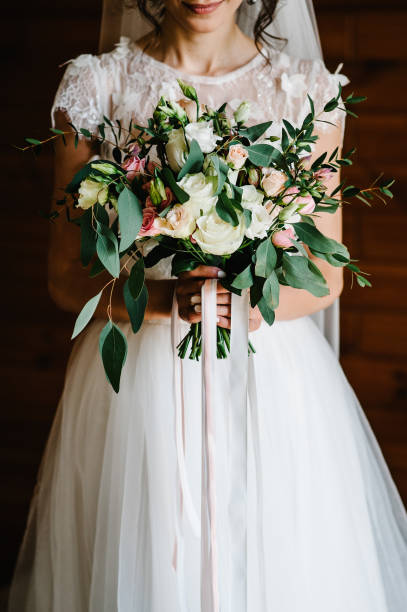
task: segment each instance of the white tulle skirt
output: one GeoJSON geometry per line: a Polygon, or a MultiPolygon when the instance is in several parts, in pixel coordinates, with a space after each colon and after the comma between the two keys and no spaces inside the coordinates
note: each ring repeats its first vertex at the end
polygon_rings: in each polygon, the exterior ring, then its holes
{"type": "MultiPolygon", "coordinates": [[[[169,323],[147,322],[135,337],[125,325],[130,348],[118,396],[108,387],[98,353],[98,337],[103,321],[96,321],[76,343],[68,367],[65,386],[43,461],[12,586],[10,612],[178,612],[180,608],[179,584],[173,562],[177,498],[171,339],[169,323]]],[[[254,359],[259,409],[259,452],[262,487],[262,542],[258,540],[253,444],[249,445],[248,500],[248,612],[405,612],[407,608],[407,516],[375,439],[358,402],[326,340],[308,317],[262,327],[250,337],[258,352],[254,359]],[[260,599],[259,555],[263,555],[267,604],[260,599]]],[[[200,508],[201,394],[200,364],[186,360],[184,366],[186,467],[196,508],[200,508]]],[[[200,611],[200,543],[186,519],[183,527],[186,581],[183,594],[188,612],[200,611]]],[[[227,590],[227,583],[220,583],[221,592],[227,590]]]]}

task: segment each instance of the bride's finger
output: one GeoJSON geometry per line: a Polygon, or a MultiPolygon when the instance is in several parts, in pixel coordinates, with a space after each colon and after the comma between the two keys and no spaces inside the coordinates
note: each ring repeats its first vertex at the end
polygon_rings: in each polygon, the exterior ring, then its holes
{"type": "Polygon", "coordinates": [[[182,279],[197,278],[224,278],[226,275],[219,267],[211,266],[200,265],[192,271],[182,272],[178,277],[182,279]]]}
{"type": "Polygon", "coordinates": [[[231,327],[231,319],[226,317],[220,316],[218,319],[217,325],[220,327],[228,329],[232,328],[231,327]]]}

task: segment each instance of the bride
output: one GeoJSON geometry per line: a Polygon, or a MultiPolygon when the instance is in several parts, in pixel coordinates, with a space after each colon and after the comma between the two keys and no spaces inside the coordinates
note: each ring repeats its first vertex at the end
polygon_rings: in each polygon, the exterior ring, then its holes
{"type": "MultiPolygon", "coordinates": [[[[76,342],[68,366],[65,385],[41,467],[11,591],[10,612],[218,612],[404,612],[407,608],[407,520],[404,508],[372,432],[329,344],[310,316],[335,304],[343,285],[341,270],[319,259],[315,261],[327,279],[331,294],[323,298],[282,286],[276,324],[268,328],[254,308],[250,313],[250,338],[257,351],[253,363],[258,398],[257,417],[248,424],[247,558],[242,580],[247,583],[247,595],[242,599],[230,578],[230,552],[239,536],[220,515],[219,542],[219,606],[201,607],[200,582],[200,544],[187,511],[179,513],[174,422],[173,369],[170,317],[174,290],[183,329],[201,318],[200,290],[205,278],[219,278],[220,270],[202,266],[177,281],[171,277],[169,258],[148,270],[149,302],[144,323],[138,335],[133,335],[119,293],[113,305],[113,315],[127,335],[129,350],[119,394],[115,395],[106,380],[98,353],[98,337],[106,315],[106,303],[101,303],[91,326],[76,342]]],[[[213,108],[227,100],[233,110],[243,100],[251,101],[252,123],[273,119],[277,134],[282,117],[298,124],[308,111],[307,92],[319,108],[336,93],[340,76],[329,74],[321,60],[311,3],[301,0],[287,0],[272,23],[277,1],[260,0],[241,7],[241,0],[186,0],[138,0],[135,12],[113,13],[102,30],[114,43],[119,32],[128,34],[112,51],[98,55],[81,55],[69,63],[57,93],[53,110],[56,127],[67,130],[66,121],[95,132],[105,116],[144,123],[161,93],[179,100],[178,77],[196,87],[200,99],[213,108]]],[[[52,231],[49,265],[49,286],[52,297],[61,308],[77,313],[105,279],[90,280],[80,265],[77,227],[55,222],[52,231]]],[[[183,365],[185,466],[194,508],[200,506],[200,364],[186,360],[183,365]]],[[[98,151],[83,138],[76,149],[72,140],[56,149],[55,194],[92,155],[111,156],[107,145],[98,151]]],[[[321,123],[315,155],[342,145],[343,116],[336,114],[336,127],[321,123]]],[[[315,221],[323,233],[341,241],[341,209],[335,215],[321,214],[315,221]]],[[[231,327],[231,295],[219,286],[217,312],[221,326],[231,327]]],[[[216,416],[221,449],[228,444],[227,415],[220,410],[216,416]]],[[[228,485],[226,475],[218,485],[220,506],[228,485]]]]}

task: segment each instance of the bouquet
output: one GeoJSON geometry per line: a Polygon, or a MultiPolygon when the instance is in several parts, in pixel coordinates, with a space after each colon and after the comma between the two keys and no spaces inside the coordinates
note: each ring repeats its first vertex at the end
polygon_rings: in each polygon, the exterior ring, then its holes
{"type": "MultiPolygon", "coordinates": [[[[338,108],[351,115],[357,116],[347,107],[365,100],[352,94],[342,101],[342,90],[317,113],[309,95],[309,113],[299,127],[283,119],[281,136],[266,136],[272,121],[247,127],[251,103],[243,102],[231,116],[225,103],[217,110],[201,105],[194,87],[178,80],[186,102],[178,103],[161,97],[146,127],[131,122],[126,130],[120,121],[105,117],[95,134],[71,124],[77,145],[79,136],[112,144],[113,161],[100,159],[86,164],[65,188],[66,196],[56,204],[66,208],[69,220],[81,228],[80,256],[83,266],[90,266],[89,276],[94,277],[106,269],[111,277],[103,289],[85,304],[76,321],[72,337],[76,337],[91,320],[103,292],[108,289],[111,295],[121,272],[128,275],[122,293],[134,334],[141,328],[148,299],[144,270],[172,255],[172,275],[176,276],[201,264],[220,267],[226,276],[220,281],[224,287],[237,294],[249,289],[251,307],[257,306],[266,323],[273,325],[281,284],[305,290],[320,298],[330,293],[325,278],[310,258],[309,253],[335,266],[348,268],[361,287],[370,286],[368,279],[351,258],[346,246],[324,235],[317,229],[314,219],[319,213],[333,214],[348,198],[355,197],[369,205],[374,196],[384,199],[391,196],[392,181],[379,186],[377,182],[364,189],[342,183],[330,194],[327,190],[327,179],[342,167],[350,165],[354,149],[341,157],[338,150],[324,153],[311,163],[312,148],[316,141],[315,126],[327,114],[338,108]],[[71,206],[84,211],[79,218],[72,219],[68,212],[71,206]],[[144,255],[144,242],[154,240],[154,248],[144,255]]],[[[115,391],[119,391],[121,371],[127,355],[127,341],[119,326],[113,322],[109,306],[108,320],[100,335],[100,351],[107,377],[115,391]]],[[[181,358],[199,359],[202,350],[201,323],[192,326],[177,348],[181,358]]],[[[225,358],[230,348],[230,331],[217,327],[217,357],[225,358]]],[[[66,132],[53,128],[50,140],[61,137],[65,141],[66,132]]],[[[28,137],[29,148],[36,149],[45,142],[28,137]]],[[[55,211],[49,215],[54,219],[59,213],[55,211]]]]}

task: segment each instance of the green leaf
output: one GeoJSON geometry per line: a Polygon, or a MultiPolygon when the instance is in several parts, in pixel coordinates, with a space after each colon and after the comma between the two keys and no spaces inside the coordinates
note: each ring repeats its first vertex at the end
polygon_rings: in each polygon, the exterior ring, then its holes
{"type": "Polygon", "coordinates": [[[79,130],[81,134],[88,138],[91,138],[92,135],[90,131],[84,128],[82,128],[79,130]]]}
{"type": "Polygon", "coordinates": [[[112,276],[118,278],[120,271],[120,263],[117,239],[113,232],[108,227],[104,226],[97,222],[97,233],[98,235],[96,245],[97,254],[101,262],[112,276]]]}
{"type": "Polygon", "coordinates": [[[199,262],[193,259],[191,254],[183,253],[176,253],[172,260],[171,265],[171,276],[179,276],[182,272],[191,271],[195,269],[199,264],[199,262]]]}
{"type": "Polygon", "coordinates": [[[79,221],[81,232],[81,236],[80,257],[82,265],[85,267],[89,264],[96,250],[96,243],[97,235],[92,225],[92,215],[93,213],[92,208],[88,208],[80,218],[79,221]]]}
{"type": "Polygon", "coordinates": [[[130,293],[134,300],[137,299],[144,285],[145,276],[144,265],[144,261],[141,256],[132,267],[130,273],[128,281],[128,286],[130,293]]]}
{"type": "Polygon", "coordinates": [[[282,157],[281,153],[276,148],[271,145],[267,144],[255,144],[244,148],[247,150],[249,159],[255,166],[269,167],[273,161],[277,162],[281,161],[282,157]]]}
{"type": "Polygon", "coordinates": [[[53,132],[55,134],[60,135],[64,135],[64,131],[61,130],[56,128],[49,128],[51,132],[53,132]]]}
{"type": "Polygon", "coordinates": [[[352,186],[347,186],[343,191],[343,196],[348,197],[353,197],[359,194],[360,193],[360,189],[351,185],[352,186]]]}
{"type": "Polygon", "coordinates": [[[278,307],[279,303],[279,299],[280,285],[275,271],[273,271],[266,280],[263,286],[263,297],[269,307],[274,310],[278,307]]]}
{"type": "Polygon", "coordinates": [[[269,306],[264,297],[260,297],[262,298],[258,301],[257,305],[263,318],[267,324],[271,326],[274,322],[275,318],[275,313],[273,309],[269,306]]]}
{"type": "Polygon", "coordinates": [[[73,339],[80,334],[83,329],[84,329],[92,318],[97,307],[99,303],[102,293],[102,291],[93,297],[86,303],[77,317],[71,339],[73,339]]]}
{"type": "Polygon", "coordinates": [[[272,243],[270,238],[266,238],[257,248],[256,253],[256,261],[255,272],[256,276],[258,276],[266,278],[270,276],[274,269],[277,261],[277,254],[273,244],[272,243]]]}
{"type": "Polygon", "coordinates": [[[283,273],[287,284],[295,288],[306,290],[317,297],[322,297],[329,294],[329,289],[321,274],[315,271],[316,266],[308,259],[302,256],[292,255],[285,253],[283,255],[283,273]]]}
{"type": "Polygon", "coordinates": [[[216,206],[216,211],[220,218],[224,221],[231,224],[235,227],[239,225],[239,219],[234,207],[231,201],[227,196],[225,192],[222,192],[219,197],[216,206]]]}
{"type": "Polygon", "coordinates": [[[336,98],[332,98],[324,107],[324,112],[330,112],[337,108],[339,104],[337,99],[336,98]]]}
{"type": "Polygon", "coordinates": [[[136,195],[129,189],[125,187],[120,194],[118,200],[118,208],[121,237],[120,244],[120,252],[122,252],[128,248],[136,239],[142,225],[143,215],[141,205],[136,195]]]}
{"type": "Polygon", "coordinates": [[[298,238],[312,249],[321,253],[340,254],[349,259],[349,253],[346,247],[342,244],[325,236],[314,226],[308,223],[300,222],[293,225],[298,238]]]}
{"type": "Polygon", "coordinates": [[[169,167],[164,167],[161,172],[163,179],[171,189],[177,201],[182,204],[189,200],[189,195],[178,185],[174,176],[169,167]]]}
{"type": "Polygon", "coordinates": [[[241,272],[237,275],[231,284],[232,287],[236,289],[243,289],[250,288],[253,284],[253,277],[251,269],[251,263],[241,272]]]}
{"type": "Polygon", "coordinates": [[[189,153],[184,165],[177,176],[177,180],[180,181],[186,174],[191,173],[197,173],[201,171],[204,160],[204,156],[198,143],[195,139],[191,141],[189,153]]]}
{"type": "Polygon", "coordinates": [[[148,292],[144,283],[141,290],[136,300],[132,297],[129,280],[127,280],[124,285],[123,290],[124,301],[128,312],[133,332],[137,334],[143,322],[148,299],[148,292]]]}
{"type": "Polygon", "coordinates": [[[166,258],[172,255],[174,251],[166,247],[165,245],[157,244],[157,246],[153,248],[144,258],[144,264],[145,268],[149,268],[154,266],[162,259],[166,258]]]}
{"type": "Polygon", "coordinates": [[[219,195],[222,191],[225,181],[226,181],[229,168],[216,154],[210,158],[216,172],[217,176],[217,187],[216,191],[214,195],[219,195]]]}
{"type": "Polygon", "coordinates": [[[25,141],[29,143],[37,146],[42,144],[43,143],[39,140],[34,138],[28,137],[24,139],[26,140],[25,141]]]}
{"type": "Polygon", "coordinates": [[[241,128],[238,132],[240,136],[246,137],[251,143],[259,139],[273,123],[271,120],[267,122],[262,123],[246,128],[241,128]]]}
{"type": "Polygon", "coordinates": [[[110,321],[108,322],[101,332],[99,340],[99,348],[103,364],[107,378],[116,393],[119,393],[121,373],[127,356],[127,340],[119,327],[110,321]]]}
{"type": "Polygon", "coordinates": [[[296,131],[292,124],[287,121],[288,120],[283,119],[283,122],[286,129],[290,137],[293,139],[296,137],[296,131]]]}

